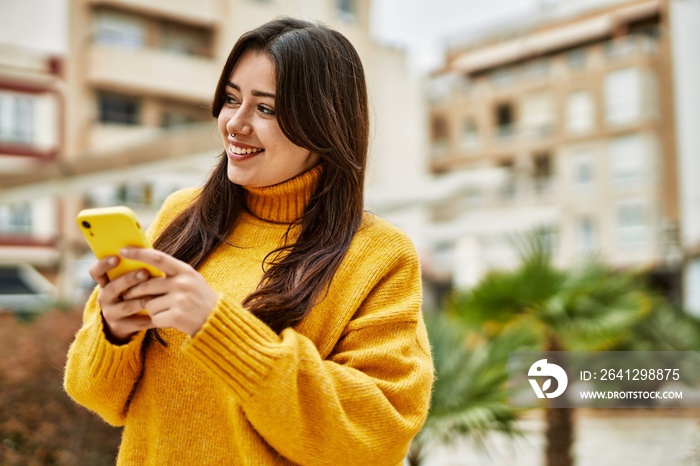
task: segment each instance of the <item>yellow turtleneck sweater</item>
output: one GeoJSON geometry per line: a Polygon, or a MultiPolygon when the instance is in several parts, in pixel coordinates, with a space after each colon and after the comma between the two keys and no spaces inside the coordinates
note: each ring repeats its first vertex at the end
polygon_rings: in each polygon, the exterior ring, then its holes
{"type": "MultiPolygon", "coordinates": [[[[221,245],[198,270],[220,297],[203,328],[193,338],[173,329],[160,330],[168,344],[144,343],[144,331],[124,345],[113,345],[106,339],[95,291],[86,306],[83,325],[69,351],[64,383],[70,396],[112,424],[125,426],[117,462],[121,465],[400,465],[412,438],[421,428],[428,410],[433,373],[430,351],[422,316],[420,269],[414,247],[402,232],[381,219],[367,214],[330,286],[329,293],[300,324],[277,334],[240,305],[243,299],[254,290],[262,275],[261,263],[268,252],[281,244],[289,223],[301,214],[321,170],[320,166],[279,185],[246,191],[248,212],[244,212],[228,239],[233,246],[221,245]]],[[[152,240],[195,198],[197,190],[184,190],[169,196],[148,232],[152,240]]]]}

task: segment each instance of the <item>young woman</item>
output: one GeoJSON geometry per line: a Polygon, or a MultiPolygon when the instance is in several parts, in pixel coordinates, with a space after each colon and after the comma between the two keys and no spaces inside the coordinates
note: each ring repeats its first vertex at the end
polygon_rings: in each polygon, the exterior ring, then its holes
{"type": "Polygon", "coordinates": [[[363,189],[369,130],[367,96],[361,60],[348,40],[337,32],[317,24],[287,18],[275,20],[243,35],[232,49],[219,80],[212,106],[224,147],[221,160],[202,189],[180,191],[168,197],[149,231],[155,250],[125,249],[120,256],[156,265],[167,277],[151,279],[143,270],[109,281],[105,273],[119,262],[118,256],[99,260],[89,271],[99,285],[86,305],[84,323],[69,351],[64,387],[74,399],[112,424],[125,426],[118,458],[119,465],[399,465],[426,417],[434,372],[421,312],[420,268],[413,245],[401,231],[363,210],[363,189]]]}

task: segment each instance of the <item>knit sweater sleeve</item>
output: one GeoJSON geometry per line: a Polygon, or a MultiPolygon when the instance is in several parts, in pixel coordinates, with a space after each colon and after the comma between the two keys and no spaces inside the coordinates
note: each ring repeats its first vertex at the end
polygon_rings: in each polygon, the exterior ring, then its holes
{"type": "MultiPolygon", "coordinates": [[[[143,363],[141,347],[145,337],[146,331],[138,332],[127,344],[115,345],[106,338],[101,309],[97,300],[99,289],[98,285],[89,298],[84,308],[83,323],[69,349],[64,374],[64,389],[75,401],[98,414],[107,422],[116,426],[123,425],[132,391],[141,374],[143,363]]],[[[151,241],[160,233],[174,215],[182,209],[192,197],[193,192],[188,190],[172,194],[164,203],[147,233],[151,241]]]]}
{"type": "MultiPolygon", "coordinates": [[[[300,464],[394,465],[401,462],[412,438],[421,428],[427,414],[433,377],[433,368],[427,336],[421,313],[421,285],[418,259],[408,238],[400,236],[381,240],[371,248],[354,256],[355,266],[341,278],[356,277],[350,295],[362,296],[335,345],[325,358],[309,338],[289,327],[278,335],[239,304],[223,296],[202,329],[182,349],[228,386],[238,397],[249,421],[266,442],[285,458],[300,464]]],[[[340,301],[333,315],[326,315],[329,332],[335,324],[335,318],[347,312],[340,301]]],[[[349,287],[349,283],[337,283],[332,286],[349,287]]]]}
{"type": "Polygon", "coordinates": [[[103,319],[97,299],[98,289],[96,289],[88,300],[84,312],[83,325],[69,349],[64,376],[64,389],[75,401],[98,414],[108,423],[116,426],[123,425],[129,397],[142,369],[141,345],[146,332],[140,332],[125,345],[115,345],[109,342],[105,336],[103,319]]]}

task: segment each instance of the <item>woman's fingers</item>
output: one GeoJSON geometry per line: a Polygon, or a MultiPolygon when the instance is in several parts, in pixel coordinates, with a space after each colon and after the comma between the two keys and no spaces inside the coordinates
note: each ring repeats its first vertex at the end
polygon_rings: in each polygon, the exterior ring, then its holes
{"type": "Polygon", "coordinates": [[[161,251],[153,249],[129,247],[121,250],[120,255],[125,258],[140,261],[153,266],[164,273],[168,276],[176,275],[180,273],[191,271],[191,266],[161,251]]]}
{"type": "Polygon", "coordinates": [[[129,300],[124,300],[117,294],[115,299],[112,288],[113,284],[129,286],[134,277],[138,275],[138,272],[134,272],[121,277],[116,280],[100,291],[100,293],[110,293],[111,299],[116,301],[109,301],[102,296],[98,296],[98,300],[100,304],[105,324],[105,329],[110,340],[116,343],[122,343],[129,340],[138,331],[155,327],[150,317],[147,313],[143,312],[148,302],[148,298],[141,298],[129,300]]]}
{"type": "Polygon", "coordinates": [[[130,279],[114,287],[119,290],[116,296],[129,302],[136,301],[146,309],[154,325],[160,328],[175,328],[192,336],[199,330],[215,307],[220,296],[211,288],[202,275],[189,264],[158,250],[137,248],[124,248],[119,252],[122,257],[139,261],[151,265],[165,273],[165,277],[148,278],[142,283],[138,284],[130,279]]]}
{"type": "Polygon", "coordinates": [[[145,310],[148,303],[149,299],[145,298],[139,298],[137,299],[124,300],[119,307],[119,311],[120,315],[125,316],[129,316],[140,313],[140,312],[145,310]]]}
{"type": "Polygon", "coordinates": [[[143,312],[149,300],[148,296],[141,296],[135,299],[125,298],[125,294],[133,287],[149,279],[150,275],[147,271],[142,269],[130,272],[113,280],[109,280],[106,273],[119,263],[119,257],[114,256],[98,260],[90,269],[90,274],[100,287],[98,293],[97,299],[101,309],[105,325],[105,331],[111,342],[122,343],[127,341],[138,331],[155,327],[149,315],[143,312]]]}
{"type": "Polygon", "coordinates": [[[121,295],[124,300],[127,300],[139,298],[162,295],[173,289],[173,285],[171,282],[172,278],[160,277],[155,277],[134,285],[123,293],[121,295]]]}
{"type": "Polygon", "coordinates": [[[110,256],[99,260],[94,263],[89,269],[89,274],[93,279],[100,287],[104,287],[109,283],[109,279],[106,273],[118,265],[120,260],[118,256],[110,256]]]}
{"type": "Polygon", "coordinates": [[[117,303],[123,300],[124,293],[132,287],[148,279],[149,275],[145,270],[140,270],[136,271],[130,272],[108,283],[102,288],[101,293],[102,301],[109,303],[117,303]]]}
{"type": "Polygon", "coordinates": [[[107,336],[113,343],[119,343],[119,344],[127,342],[133,335],[142,330],[146,330],[155,327],[149,316],[140,314],[134,314],[125,318],[117,319],[107,319],[105,316],[105,328],[107,336]]]}

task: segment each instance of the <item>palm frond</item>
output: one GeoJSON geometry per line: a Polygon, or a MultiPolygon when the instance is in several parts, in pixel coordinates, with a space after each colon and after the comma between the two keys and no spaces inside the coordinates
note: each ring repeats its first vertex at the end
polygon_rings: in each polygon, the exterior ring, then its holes
{"type": "Polygon", "coordinates": [[[536,231],[521,237],[516,241],[521,254],[522,263],[516,270],[492,272],[473,288],[456,294],[451,302],[450,311],[472,328],[479,328],[486,336],[495,336],[516,322],[520,322],[528,326],[530,333],[539,333],[541,341],[545,341],[548,336],[556,335],[558,340],[566,343],[566,349],[582,349],[599,350],[611,348],[628,338],[630,329],[649,314],[649,300],[648,295],[638,274],[613,271],[595,257],[577,267],[569,270],[559,270],[553,266],[551,251],[543,233],[536,231]]]}
{"type": "Polygon", "coordinates": [[[434,387],[429,415],[418,441],[427,442],[446,442],[457,436],[481,435],[489,431],[514,432],[513,423],[517,417],[517,411],[507,406],[507,380],[508,376],[507,363],[508,352],[517,349],[514,345],[524,344],[529,341],[529,336],[515,334],[493,340],[488,340],[477,336],[478,342],[468,346],[468,330],[458,322],[443,313],[425,317],[432,348],[437,378],[434,387]]]}

